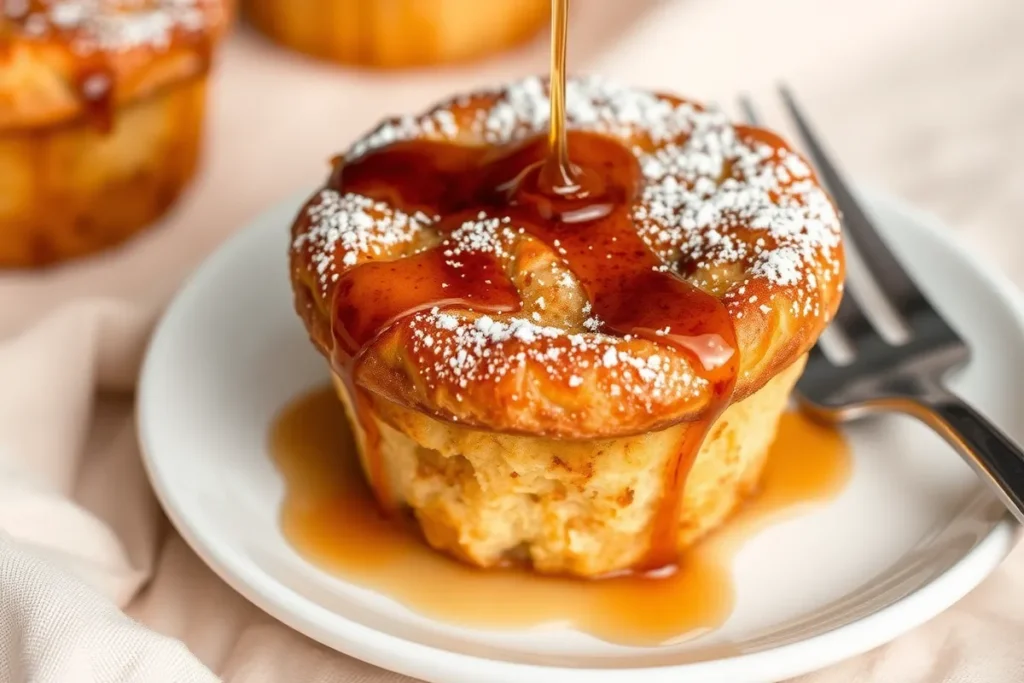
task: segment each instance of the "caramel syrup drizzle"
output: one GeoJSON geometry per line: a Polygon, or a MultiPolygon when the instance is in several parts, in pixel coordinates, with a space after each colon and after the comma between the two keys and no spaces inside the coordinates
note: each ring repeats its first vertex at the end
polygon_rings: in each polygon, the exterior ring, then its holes
{"type": "Polygon", "coordinates": [[[560,195],[574,196],[582,189],[577,178],[579,170],[573,166],[569,158],[566,134],[566,68],[569,0],[552,0],[552,34],[551,55],[549,137],[549,157],[544,166],[544,184],[560,195]]]}
{"type": "MultiPolygon", "coordinates": [[[[676,573],[653,580],[642,575],[624,575],[593,581],[538,575],[513,566],[481,571],[431,549],[405,517],[380,515],[359,464],[351,430],[335,392],[329,387],[296,397],[277,416],[270,437],[270,448],[286,485],[280,520],[286,538],[304,558],[326,571],[399,602],[423,616],[469,628],[514,629],[562,623],[603,640],[622,645],[651,647],[696,636],[722,625],[733,610],[735,598],[731,573],[733,556],[751,536],[810,503],[827,501],[839,492],[850,476],[852,457],[841,433],[793,412],[783,416],[757,490],[725,525],[688,550],[676,573]]],[[[726,644],[727,654],[742,654],[726,644]]]]}
{"type": "Polygon", "coordinates": [[[108,134],[113,131],[115,111],[115,74],[104,53],[96,53],[88,58],[83,58],[84,64],[75,75],[76,93],[82,105],[86,119],[95,130],[101,134],[108,134]]]}
{"type": "MultiPolygon", "coordinates": [[[[711,397],[701,419],[684,430],[677,458],[666,468],[663,498],[652,522],[650,552],[636,570],[658,570],[676,563],[676,529],[686,476],[710,426],[729,404],[738,371],[735,333],[730,316],[721,302],[665,268],[637,233],[630,212],[642,192],[642,175],[636,157],[621,141],[597,133],[565,130],[565,62],[567,0],[553,0],[554,26],[550,135],[500,147],[468,147],[440,141],[402,141],[371,152],[347,164],[337,165],[328,185],[341,193],[354,192],[390,204],[405,212],[442,216],[435,228],[444,236],[483,212],[492,217],[504,217],[556,251],[584,288],[605,334],[642,337],[672,347],[689,358],[695,372],[709,384],[711,397]]],[[[333,298],[334,367],[353,391],[360,392],[360,355],[377,336],[401,319],[432,308],[463,307],[478,313],[516,313],[522,306],[518,292],[494,254],[470,253],[459,256],[461,267],[454,267],[440,246],[406,259],[363,263],[341,274],[333,298]]],[[[395,507],[382,476],[372,483],[385,509],[395,507]]],[[[371,451],[369,471],[381,471],[371,464],[381,458],[371,451]]],[[[361,413],[364,428],[373,420],[361,413]]]]}

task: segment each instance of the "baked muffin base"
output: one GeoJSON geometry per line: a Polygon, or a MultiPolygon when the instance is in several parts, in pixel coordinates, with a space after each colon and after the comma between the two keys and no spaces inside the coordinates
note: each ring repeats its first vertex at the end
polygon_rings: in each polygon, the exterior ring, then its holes
{"type": "Polygon", "coordinates": [[[396,68],[463,61],[509,48],[532,37],[549,18],[550,0],[395,0],[244,0],[245,15],[255,27],[276,42],[293,50],[321,59],[354,65],[396,68]]]}
{"type": "MultiPolygon", "coordinates": [[[[346,384],[335,374],[333,382],[355,427],[364,471],[381,498],[412,511],[429,545],[472,565],[490,567],[523,562],[538,572],[592,577],[628,569],[640,562],[649,548],[650,531],[664,488],[664,473],[691,424],[684,423],[659,432],[624,438],[571,442],[474,430],[444,422],[369,394],[361,394],[358,420],[346,384]],[[367,433],[365,420],[378,444],[379,461],[371,462],[367,456],[367,433]]],[[[748,398],[729,407],[711,427],[688,476],[680,507],[677,548],[681,552],[722,523],[757,485],[781,416],[806,361],[803,356],[748,398]]]]}
{"type": "Polygon", "coordinates": [[[197,77],[115,110],[109,132],[105,132],[94,120],[80,120],[68,125],[0,132],[0,267],[29,267],[46,265],[78,257],[118,244],[158,219],[173,205],[196,171],[201,142],[206,96],[206,77],[197,77]]]}

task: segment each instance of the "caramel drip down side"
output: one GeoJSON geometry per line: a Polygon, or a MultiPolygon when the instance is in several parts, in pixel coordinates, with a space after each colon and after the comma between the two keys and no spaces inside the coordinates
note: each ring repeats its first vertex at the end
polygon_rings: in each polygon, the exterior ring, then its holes
{"type": "Polygon", "coordinates": [[[381,436],[372,408],[372,400],[365,389],[354,386],[349,382],[348,390],[352,400],[352,408],[358,423],[363,433],[363,453],[366,460],[366,471],[369,484],[381,509],[390,514],[397,509],[398,503],[392,490],[380,451],[381,445],[381,436]]]}
{"type": "Polygon", "coordinates": [[[109,64],[107,57],[104,53],[95,53],[86,58],[82,58],[83,64],[75,76],[75,87],[85,115],[91,126],[102,135],[112,132],[114,122],[114,110],[116,102],[115,83],[115,75],[109,64]]]}
{"type": "Polygon", "coordinates": [[[636,572],[658,572],[668,569],[677,571],[679,526],[685,487],[689,472],[714,421],[728,405],[720,399],[712,407],[714,414],[710,419],[705,417],[687,426],[674,457],[670,457],[662,478],[663,484],[662,496],[650,525],[650,540],[646,556],[632,569],[636,572]]]}

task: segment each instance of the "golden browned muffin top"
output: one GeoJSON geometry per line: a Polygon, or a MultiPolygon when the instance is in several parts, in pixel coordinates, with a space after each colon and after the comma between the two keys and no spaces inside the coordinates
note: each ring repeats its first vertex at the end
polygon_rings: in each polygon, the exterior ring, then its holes
{"type": "Polygon", "coordinates": [[[811,347],[838,305],[844,272],[839,217],[805,161],[772,132],[731,124],[719,110],[591,77],[569,81],[567,101],[571,153],[621,179],[620,205],[605,218],[579,227],[545,227],[512,205],[458,199],[485,196],[462,185],[487,184],[493,165],[543,145],[549,110],[546,83],[536,78],[446,101],[422,115],[388,120],[350,147],[324,188],[311,198],[294,223],[291,256],[296,305],[318,347],[341,374],[355,367],[354,381],[363,388],[438,417],[481,428],[568,438],[606,437],[645,431],[720,410],[723,386],[733,402],[757,390],[811,347]],[[680,296],[692,303],[692,316],[675,312],[658,324],[660,311],[672,309],[680,296]],[[641,321],[633,331],[618,329],[611,317],[641,321]]]}
{"type": "Polygon", "coordinates": [[[105,109],[142,97],[162,87],[205,73],[214,43],[226,27],[226,0],[0,0],[0,130],[52,125],[92,113],[110,114],[105,109]]]}

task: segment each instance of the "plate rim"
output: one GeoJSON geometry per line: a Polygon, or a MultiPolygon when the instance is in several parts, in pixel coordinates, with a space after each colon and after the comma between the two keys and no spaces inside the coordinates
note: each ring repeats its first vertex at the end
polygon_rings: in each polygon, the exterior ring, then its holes
{"type": "MultiPolygon", "coordinates": [[[[288,207],[296,207],[310,192],[296,193],[261,210],[207,256],[183,281],[162,313],[147,343],[136,392],[135,421],[143,466],[162,510],[188,545],[219,578],[248,601],[283,624],[336,651],[389,671],[437,683],[472,682],[483,678],[494,683],[517,683],[529,676],[539,681],[556,681],[568,673],[594,683],[634,683],[633,677],[643,675],[646,681],[679,681],[678,675],[708,681],[731,681],[754,674],[757,680],[774,681],[808,673],[879,647],[945,611],[974,589],[998,567],[1023,533],[1008,511],[963,557],[929,582],[884,607],[851,622],[794,642],[762,650],[697,662],[603,668],[523,663],[457,652],[392,635],[343,617],[347,627],[344,633],[324,627],[318,616],[340,616],[246,566],[232,549],[205,542],[158,475],[148,425],[147,398],[151,391],[154,359],[166,329],[179,310],[186,293],[200,286],[202,279],[215,271],[267,216],[288,207]]],[[[1001,298],[1024,337],[1024,297],[1004,273],[988,268],[984,258],[936,216],[891,193],[860,186],[869,209],[881,205],[926,229],[935,239],[955,248],[965,263],[1001,298]]]]}

